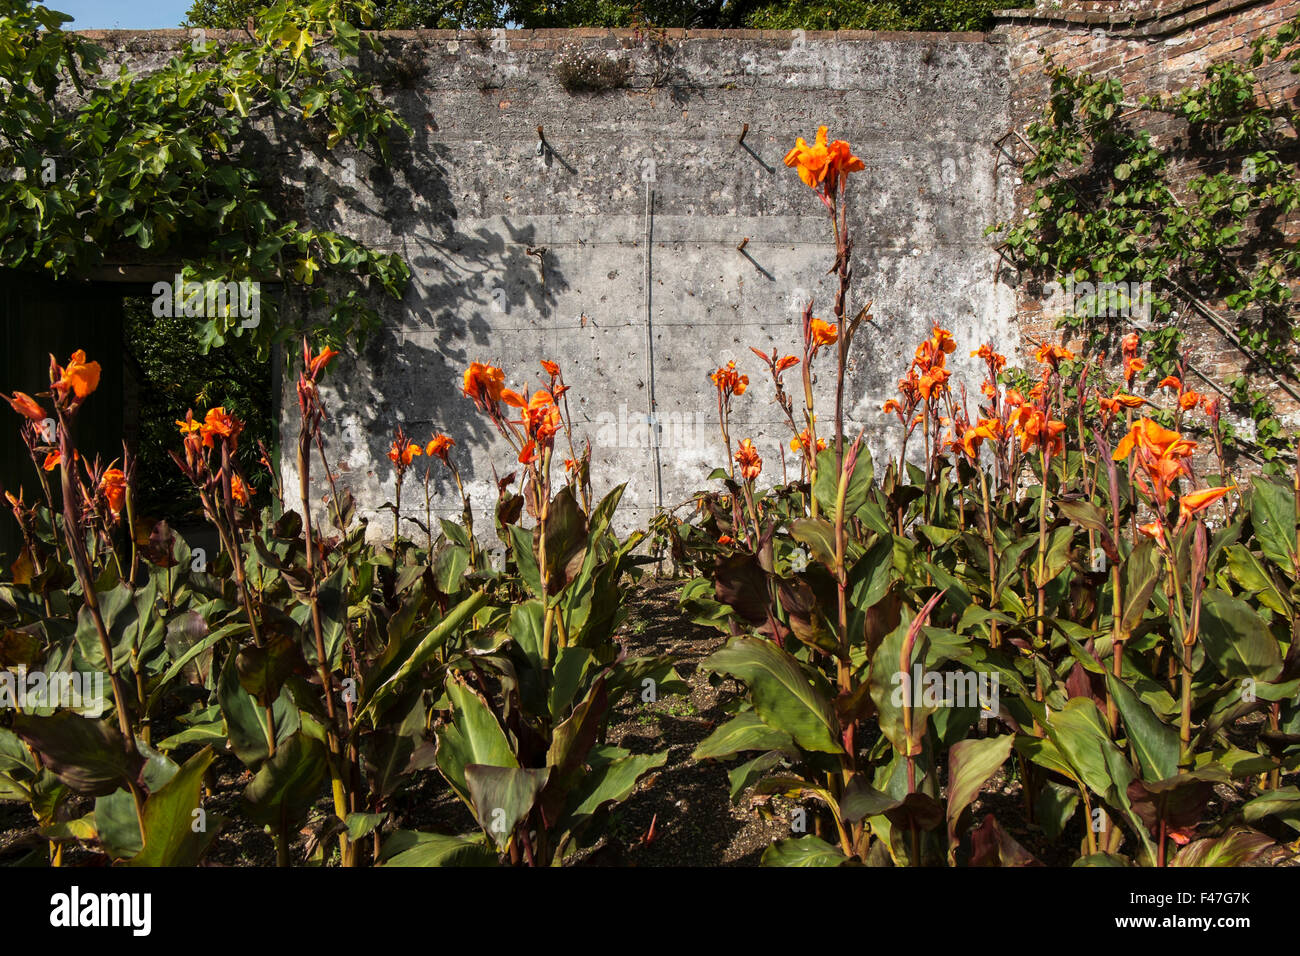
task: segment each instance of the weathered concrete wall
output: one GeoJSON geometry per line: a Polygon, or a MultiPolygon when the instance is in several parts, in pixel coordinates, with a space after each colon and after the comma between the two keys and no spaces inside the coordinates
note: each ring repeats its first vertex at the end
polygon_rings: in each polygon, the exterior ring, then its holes
{"type": "MultiPolygon", "coordinates": [[[[800,307],[812,295],[820,316],[831,312],[833,246],[824,207],[781,161],[798,134],[811,140],[819,123],[850,142],[868,167],[851,182],[855,291],[849,311],[872,299],[876,325],[859,334],[845,404],[878,455],[897,449],[898,436],[880,409],[933,320],[955,330],[963,347],[990,340],[1005,351],[1015,346],[1013,291],[995,280],[996,260],[981,229],[1007,212],[1012,189],[993,144],[1009,123],[1006,48],[972,35],[862,34],[669,34],[666,50],[639,45],[628,35],[588,30],[587,35],[510,33],[505,47],[450,34],[392,36],[386,61],[400,64],[404,86],[391,94],[416,134],[390,172],[357,157],[354,177],[342,166],[303,170],[313,224],[338,228],[403,254],[413,267],[413,286],[364,355],[343,365],[326,389],[342,477],[379,533],[391,532],[391,514],[374,510],[393,497],[395,477],[386,454],[397,423],[418,439],[446,430],[480,513],[495,499],[492,465],[503,475],[515,468],[511,451],[459,390],[462,370],[474,359],[501,366],[515,389],[538,387],[542,357],[562,364],[578,429],[592,441],[597,494],[627,480],[621,525],[642,527],[657,506],[685,500],[724,459],[710,370],[733,358],[750,375],[751,389],[735,404],[732,438],[753,437],[765,460],[765,479],[781,480],[783,455],[798,469],[768,381],[749,347],[798,352],[800,307]],[[622,59],[630,69],[628,86],[599,93],[569,93],[557,79],[556,61],[576,53],[622,59]],[[665,428],[660,447],[658,492],[644,422],[651,403],[665,428]],[[538,155],[540,125],[549,149],[538,155]]],[[[823,421],[831,419],[833,378],[826,361],[817,385],[823,421]]],[[[437,469],[440,514],[459,514],[454,490],[437,469]]],[[[292,426],[293,395],[285,391],[286,424],[292,426]]],[[[956,363],[974,371],[962,349],[956,363]]]]}

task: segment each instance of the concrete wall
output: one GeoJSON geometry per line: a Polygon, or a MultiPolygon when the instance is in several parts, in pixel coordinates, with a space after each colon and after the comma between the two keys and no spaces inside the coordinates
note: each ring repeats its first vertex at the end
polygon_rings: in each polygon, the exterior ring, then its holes
{"type": "MultiPolygon", "coordinates": [[[[968,352],[988,339],[1005,352],[1016,348],[1014,289],[997,281],[997,259],[981,230],[1010,211],[1012,170],[993,144],[1009,125],[1007,49],[981,35],[672,33],[657,47],[611,31],[507,33],[505,43],[441,33],[387,36],[387,55],[373,65],[416,134],[391,169],[309,165],[287,151],[281,162],[306,188],[305,216],[406,256],[415,277],[405,301],[389,309],[384,331],[357,360],[343,361],[325,389],[338,465],[376,533],[391,534],[392,514],[375,510],[393,496],[395,478],[386,454],[397,424],[418,439],[446,430],[480,514],[495,500],[492,465],[503,475],[515,468],[510,449],[459,390],[462,370],[474,359],[503,367],[512,388],[538,387],[542,357],[563,365],[578,429],[592,441],[597,494],[627,480],[621,527],[643,526],[659,503],[681,503],[724,459],[710,370],[732,358],[750,375],[751,388],[735,405],[732,438],[753,437],[765,460],[764,480],[782,480],[782,454],[798,472],[768,381],[749,347],[798,352],[800,307],[811,294],[819,316],[831,313],[833,247],[824,207],[781,160],[799,134],[811,140],[819,123],[850,142],[868,167],[851,181],[855,289],[850,311],[871,299],[876,320],[854,346],[846,407],[878,456],[897,450],[897,422],[879,411],[933,320],[953,329],[962,347],[954,357],[979,385],[968,352]],[[625,88],[570,94],[558,80],[557,62],[574,55],[614,57],[630,70],[625,88]],[[643,423],[651,403],[667,430],[659,450],[659,492],[643,423]],[[538,156],[540,125],[549,148],[538,156]]],[[[454,489],[436,468],[439,513],[459,514],[454,489]]],[[[823,422],[834,414],[828,361],[817,385],[823,422]]],[[[291,388],[284,395],[287,427],[296,415],[291,388]]],[[[408,485],[405,508],[424,499],[408,485]]]]}

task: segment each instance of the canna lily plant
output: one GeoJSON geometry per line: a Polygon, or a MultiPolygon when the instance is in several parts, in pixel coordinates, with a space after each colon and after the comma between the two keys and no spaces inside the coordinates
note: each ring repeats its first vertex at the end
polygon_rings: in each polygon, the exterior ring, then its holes
{"type": "Polygon", "coordinates": [[[754,350],[766,366],[802,464],[798,479],[760,490],[762,450],[746,438],[735,453],[724,429],[724,444],[736,467],[712,473],[724,489],[696,495],[694,517],[667,525],[678,562],[700,573],[681,589],[684,612],[729,636],[708,666],[743,683],[737,713],[697,748],[696,759],[731,761],[732,798],[813,814],[811,825],[768,847],[763,862],[776,865],[1025,865],[1065,839],[1085,865],[1222,865],[1249,862],[1284,840],[1296,798],[1281,782],[1300,765],[1295,698],[1300,672],[1294,605],[1299,549],[1294,491],[1264,477],[1234,483],[1226,476],[1216,402],[1168,379],[1148,398],[1135,394],[1144,362],[1138,333],[1123,336],[1119,369],[1050,341],[1031,349],[1036,373],[1016,369],[987,342],[970,351],[987,373],[973,404],[947,362],[958,346],[951,332],[936,324],[881,410],[898,421],[901,452],[878,478],[861,436],[849,441],[843,412],[844,368],[858,318],[848,322],[850,240],[844,210],[852,149],[821,134],[812,148],[801,140],[786,158],[829,211],[833,224],[836,322],[819,324],[805,308],[803,359],[754,350]],[[780,375],[802,362],[806,387],[817,348],[838,345],[833,443],[821,448],[810,386],[800,421],[780,375]],[[1018,834],[978,805],[984,788],[1016,785],[1031,829],[1018,834]],[[1213,483],[1197,477],[1198,443],[1188,428],[1210,432],[1220,477],[1213,483]],[[1214,788],[1228,786],[1240,796],[1228,813],[1209,814],[1214,788]]]}

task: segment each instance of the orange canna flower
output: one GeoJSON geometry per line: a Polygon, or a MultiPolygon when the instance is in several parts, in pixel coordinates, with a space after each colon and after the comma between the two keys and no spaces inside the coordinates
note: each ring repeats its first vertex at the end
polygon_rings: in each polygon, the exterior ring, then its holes
{"type": "Polygon", "coordinates": [[[117,468],[109,468],[102,474],[99,486],[99,491],[107,503],[111,513],[115,519],[119,517],[124,507],[127,488],[126,478],[124,472],[117,468]]]}
{"type": "Polygon", "coordinates": [[[472,399],[479,408],[485,410],[495,405],[501,398],[504,387],[504,372],[500,369],[480,362],[472,362],[464,374],[463,383],[463,394],[472,399]]]}
{"type": "Polygon", "coordinates": [[[1218,419],[1220,412],[1220,395],[1214,395],[1205,397],[1202,408],[1208,416],[1213,419],[1218,419]]]}
{"type": "Polygon", "coordinates": [[[564,466],[566,473],[572,473],[578,471],[578,462],[573,459],[565,459],[564,466]]]}
{"type": "Polygon", "coordinates": [[[1145,369],[1146,364],[1143,359],[1135,357],[1131,357],[1125,360],[1124,372],[1126,384],[1130,385],[1137,374],[1145,369]]]}
{"type": "Polygon", "coordinates": [[[545,371],[553,378],[560,376],[560,369],[557,363],[547,360],[541,360],[540,363],[545,371]]]}
{"type": "Polygon", "coordinates": [[[61,377],[51,386],[62,395],[70,389],[78,400],[84,399],[96,389],[100,380],[101,368],[98,362],[87,362],[85,351],[79,349],[72,354],[66,367],[60,369],[61,377]]]}
{"type": "Polygon", "coordinates": [[[1232,488],[1228,487],[1201,489],[1182,495],[1179,500],[1179,518],[1178,523],[1180,527],[1193,516],[1205,510],[1211,505],[1223,497],[1232,488]]]}
{"type": "Polygon", "coordinates": [[[1126,459],[1137,448],[1146,458],[1189,457],[1197,446],[1197,443],[1184,438],[1178,433],[1164,428],[1148,418],[1143,418],[1134,424],[1128,433],[1122,438],[1113,455],[1113,460],[1120,461],[1126,459]]]}
{"type": "Polygon", "coordinates": [[[740,465],[742,477],[746,480],[756,479],[760,475],[762,468],[762,460],[753,444],[751,439],[746,438],[741,443],[734,456],[736,463],[740,465]]]}
{"type": "MultiPolygon", "coordinates": [[[[217,438],[227,438],[231,440],[232,448],[236,446],[238,437],[244,426],[238,419],[226,412],[223,405],[209,410],[206,414],[204,422],[200,425],[199,429],[204,445],[209,448],[213,447],[217,438]]],[[[183,426],[182,431],[186,430],[183,426]]]]}
{"type": "Polygon", "coordinates": [[[1035,406],[1023,405],[1017,410],[1015,432],[1021,441],[1023,452],[1037,446],[1052,455],[1059,454],[1064,451],[1064,441],[1062,434],[1066,428],[1066,423],[1048,419],[1042,410],[1035,406]]]}
{"type": "Polygon", "coordinates": [[[231,475],[231,494],[233,499],[238,503],[245,506],[249,503],[250,497],[250,492],[246,484],[238,474],[231,475]]]}
{"type": "Polygon", "coordinates": [[[946,383],[951,373],[945,368],[936,366],[930,369],[918,378],[918,389],[921,396],[928,401],[933,397],[937,399],[946,389],[946,383]]]}
{"type": "Polygon", "coordinates": [[[1121,340],[1121,345],[1122,353],[1127,359],[1136,356],[1139,345],[1139,337],[1136,332],[1132,332],[1125,335],[1121,340]]]}
{"type": "Polygon", "coordinates": [[[834,344],[838,338],[838,329],[836,325],[817,318],[812,318],[810,328],[811,340],[815,349],[834,344]]]}
{"type": "Polygon", "coordinates": [[[1181,380],[1175,376],[1171,375],[1165,377],[1158,383],[1157,387],[1162,388],[1167,388],[1172,390],[1181,391],[1183,386],[1181,380]]]}
{"type": "Polygon", "coordinates": [[[1189,410],[1196,407],[1200,404],[1202,397],[1199,393],[1189,389],[1181,393],[1179,397],[1179,404],[1181,409],[1185,410],[1189,410]]]}
{"type": "Polygon", "coordinates": [[[743,395],[749,383],[748,376],[738,372],[734,361],[729,361],[727,365],[719,368],[709,376],[715,385],[725,398],[731,395],[739,396],[743,395]]]}
{"type": "Polygon", "coordinates": [[[811,188],[823,188],[828,194],[835,191],[841,179],[851,172],[864,170],[865,165],[861,159],[853,155],[847,142],[840,140],[828,142],[828,127],[820,126],[813,145],[808,145],[802,137],[797,138],[795,146],[784,157],[785,166],[796,169],[802,181],[811,188]]]}
{"type": "Polygon", "coordinates": [[[426,447],[425,451],[428,456],[434,457],[438,457],[449,464],[448,456],[450,448],[455,445],[455,441],[445,434],[435,434],[426,447]]]}
{"type": "Polygon", "coordinates": [[[16,412],[34,422],[42,422],[47,416],[40,404],[27,394],[16,390],[12,396],[6,396],[0,393],[0,398],[4,398],[16,412]]]}
{"type": "Polygon", "coordinates": [[[52,471],[60,464],[61,458],[61,454],[58,450],[54,450],[47,453],[42,466],[45,471],[52,471]]]}
{"type": "Polygon", "coordinates": [[[1007,360],[1005,356],[994,351],[991,344],[986,344],[980,346],[978,350],[971,352],[971,356],[983,359],[990,364],[995,372],[999,372],[1005,367],[1007,360]]]}
{"type": "Polygon", "coordinates": [[[1006,400],[1008,405],[1014,408],[1025,404],[1025,398],[1019,390],[1014,388],[1007,391],[1006,396],[1006,400]]]}
{"type": "Polygon", "coordinates": [[[901,414],[902,410],[901,406],[898,401],[891,399],[885,402],[882,407],[882,412],[887,414],[893,412],[891,413],[901,414]]]}
{"type": "Polygon", "coordinates": [[[1118,404],[1126,408],[1136,408],[1146,404],[1146,400],[1138,396],[1133,395],[1117,391],[1114,395],[1113,398],[1118,404]]]}
{"type": "MultiPolygon", "coordinates": [[[[790,445],[791,450],[797,453],[803,450],[809,446],[811,440],[809,430],[806,428],[791,440],[790,445]]],[[[817,451],[824,451],[827,447],[827,443],[825,439],[817,438],[817,451]]]]}
{"type": "Polygon", "coordinates": [[[201,423],[194,420],[191,412],[185,420],[176,420],[175,423],[178,427],[182,436],[192,433],[200,431],[202,427],[201,423]]]}
{"type": "Polygon", "coordinates": [[[314,381],[319,375],[340,352],[327,346],[319,353],[315,356],[311,358],[308,367],[308,375],[314,381]]]}
{"type": "Polygon", "coordinates": [[[1159,544],[1163,545],[1165,543],[1164,526],[1158,521],[1154,521],[1147,524],[1139,525],[1137,530],[1142,534],[1154,540],[1159,544]]]}
{"type": "Polygon", "coordinates": [[[1036,350],[1035,357],[1038,362],[1049,365],[1053,368],[1057,367],[1061,361],[1067,361],[1075,358],[1074,353],[1060,345],[1044,343],[1036,350]]]}
{"type": "Polygon", "coordinates": [[[399,439],[394,441],[388,455],[389,459],[397,466],[403,469],[410,466],[414,458],[422,454],[421,448],[408,440],[399,439]]]}
{"type": "Polygon", "coordinates": [[[527,465],[530,464],[538,459],[537,443],[533,440],[529,440],[523,447],[518,456],[519,463],[527,465]]]}

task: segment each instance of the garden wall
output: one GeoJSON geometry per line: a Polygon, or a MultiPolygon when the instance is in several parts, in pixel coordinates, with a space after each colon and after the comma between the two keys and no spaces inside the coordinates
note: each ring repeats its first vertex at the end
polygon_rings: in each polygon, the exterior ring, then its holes
{"type": "MultiPolygon", "coordinates": [[[[1136,103],[1141,94],[1170,95],[1200,79],[1210,64],[1227,59],[1248,62],[1252,41],[1300,14],[1300,3],[1290,0],[1070,0],[1040,3],[1034,11],[1005,11],[997,31],[1008,40],[1012,124],[1004,147],[1022,163],[1031,157],[1026,143],[1015,135],[1040,116],[1049,91],[1043,68],[1044,54],[1071,72],[1118,79],[1124,86],[1126,103],[1136,103]]],[[[1234,315],[1219,302],[1208,303],[1217,321],[1192,306],[1178,306],[1173,318],[1184,325],[1191,366],[1188,386],[1205,392],[1244,373],[1270,400],[1286,425],[1300,424],[1299,380],[1289,375],[1278,377],[1260,370],[1233,340],[1234,315]]],[[[1038,288],[1026,282],[1018,288],[1017,312],[1021,336],[1027,341],[1051,335],[1056,313],[1049,302],[1041,301],[1038,288]]],[[[1294,103],[1300,84],[1286,63],[1265,64],[1256,71],[1272,104],[1294,103]]],[[[1150,128],[1160,144],[1187,140],[1186,124],[1171,117],[1159,117],[1150,128]]],[[[1225,416],[1248,434],[1254,423],[1225,405],[1225,416]]],[[[1017,189],[1016,206],[1022,210],[1033,198],[1033,189],[1022,185],[1017,189]]],[[[1203,171],[1193,164],[1183,164],[1183,175],[1203,171]]],[[[1169,290],[1153,289],[1154,296],[1167,295],[1169,290]]]]}
{"type": "MultiPolygon", "coordinates": [[[[851,142],[868,167],[852,181],[855,292],[850,312],[871,300],[875,317],[853,349],[846,407],[878,458],[897,451],[897,422],[879,411],[933,320],[953,330],[961,346],[954,358],[974,394],[979,380],[967,352],[985,340],[1023,359],[1021,344],[1048,332],[1051,319],[997,255],[983,228],[1023,207],[1018,132],[1039,114],[1044,100],[1041,51],[1074,68],[1119,75],[1136,88],[1174,90],[1217,55],[1246,53],[1250,38],[1294,13],[1297,2],[1242,0],[1069,3],[1004,16],[992,34],[787,33],[666,31],[652,36],[608,30],[390,33],[382,55],[364,63],[415,131],[390,166],[279,142],[267,158],[306,199],[299,216],[404,254],[414,278],[404,302],[386,304],[386,326],[358,357],[339,362],[326,387],[332,455],[375,533],[390,534],[395,475],[385,455],[397,424],[418,440],[446,431],[480,514],[495,500],[494,472],[510,471],[509,449],[460,391],[461,372],[475,359],[501,366],[515,389],[539,385],[541,357],[563,365],[578,430],[592,441],[597,491],[628,481],[621,523],[627,529],[686,499],[724,459],[710,370],[733,358],[750,376],[751,388],[736,404],[731,435],[754,438],[764,458],[765,480],[781,480],[783,464],[798,467],[761,366],[748,347],[797,352],[800,307],[813,295],[817,315],[831,311],[831,236],[822,206],[781,160],[798,135],[811,139],[819,123],[851,142]]],[[[174,33],[106,34],[105,43],[138,66],[190,38],[174,33]]],[[[1207,326],[1194,336],[1200,362],[1219,375],[1234,374],[1244,360],[1226,340],[1207,326]]],[[[436,468],[436,511],[459,514],[453,487],[436,468]]],[[[830,419],[832,382],[823,374],[817,384],[824,418],[830,419]]],[[[283,389],[286,429],[297,420],[291,381],[283,389]]],[[[423,512],[423,494],[408,484],[403,510],[423,512]]],[[[286,489],[297,488],[292,462],[284,462],[286,489]]]]}

